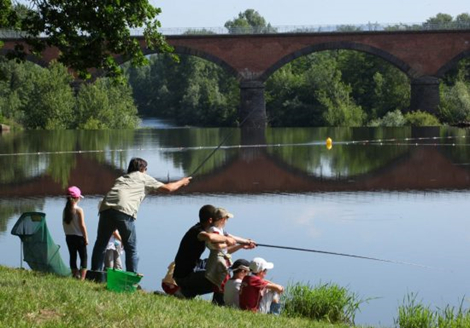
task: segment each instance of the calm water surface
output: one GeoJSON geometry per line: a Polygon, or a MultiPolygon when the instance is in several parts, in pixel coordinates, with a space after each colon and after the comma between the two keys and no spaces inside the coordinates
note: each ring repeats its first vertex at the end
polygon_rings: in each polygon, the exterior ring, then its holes
{"type": "Polygon", "coordinates": [[[133,131],[73,131],[55,132],[35,131],[0,135],[0,261],[3,266],[20,267],[20,240],[9,233],[22,211],[45,211],[52,236],[61,247],[62,258],[67,262],[68,254],[61,223],[61,213],[65,203],[64,190],[70,184],[78,185],[86,196],[80,204],[84,210],[91,243],[96,239],[97,205],[117,177],[123,173],[131,156],[138,156],[149,160],[149,174],[163,181],[193,174],[195,178],[188,188],[171,195],[149,195],[141,206],[137,223],[140,260],[139,270],[145,275],[141,285],[148,290],[160,290],[160,283],[176,253],[180,239],[189,227],[196,222],[199,208],[208,203],[224,207],[236,215],[228,222],[227,230],[232,234],[252,238],[260,243],[305,248],[358,255],[423,265],[431,268],[261,247],[236,253],[233,258],[262,256],[276,265],[267,278],[285,285],[294,282],[316,284],[330,282],[345,286],[368,302],[362,305],[355,323],[391,327],[406,296],[412,293],[433,309],[447,305],[470,307],[465,295],[470,292],[469,272],[470,221],[467,215],[470,191],[470,156],[467,130],[454,128],[334,129],[323,128],[247,130],[229,129],[149,128],[133,131]],[[202,166],[198,167],[225,137],[224,145],[202,166]],[[333,138],[333,149],[325,149],[326,137],[333,138]]]}

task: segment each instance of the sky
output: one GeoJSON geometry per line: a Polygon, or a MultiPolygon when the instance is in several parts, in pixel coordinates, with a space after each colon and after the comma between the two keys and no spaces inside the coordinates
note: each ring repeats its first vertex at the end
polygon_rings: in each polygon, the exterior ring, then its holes
{"type": "Polygon", "coordinates": [[[383,24],[402,23],[421,23],[439,13],[446,13],[454,17],[462,13],[470,13],[470,0],[464,0],[328,0],[324,1],[314,0],[289,0],[285,1],[277,0],[149,0],[153,6],[161,8],[163,12],[158,16],[163,28],[190,27],[223,27],[226,21],[231,20],[247,9],[254,9],[273,26],[328,25],[358,24],[375,23],[383,24]]]}

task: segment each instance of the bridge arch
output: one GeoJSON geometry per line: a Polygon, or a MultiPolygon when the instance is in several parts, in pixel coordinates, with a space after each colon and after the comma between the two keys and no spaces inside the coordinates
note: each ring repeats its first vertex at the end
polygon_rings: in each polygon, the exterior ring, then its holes
{"type": "Polygon", "coordinates": [[[372,46],[355,42],[340,41],[336,42],[331,42],[312,45],[301,49],[283,57],[262,73],[259,79],[264,82],[275,72],[283,66],[292,61],[300,57],[316,52],[331,50],[354,50],[371,54],[383,59],[396,67],[405,73],[408,77],[413,78],[418,76],[417,72],[410,66],[402,60],[383,50],[372,46]]]}
{"type": "Polygon", "coordinates": [[[459,61],[466,58],[470,58],[470,50],[465,50],[460,53],[445,64],[440,68],[439,69],[436,74],[436,77],[441,78],[449,71],[457,66],[459,61]]]}
{"type": "MultiPolygon", "coordinates": [[[[225,61],[218,57],[209,53],[196,49],[190,47],[182,46],[174,46],[174,50],[173,53],[184,55],[190,55],[198,57],[204,59],[213,63],[221,67],[231,75],[235,77],[237,80],[241,80],[241,76],[237,70],[232,66],[225,61]]],[[[146,48],[141,49],[145,55],[159,54],[158,51],[146,48]]],[[[116,60],[119,64],[123,64],[126,60],[121,56],[117,56],[116,60]]]]}
{"type": "MultiPolygon", "coordinates": [[[[50,62],[48,61],[42,60],[42,59],[30,54],[29,54],[24,57],[25,60],[33,63],[41,67],[46,68],[48,67],[50,62]]],[[[0,49],[0,57],[6,56],[9,54],[14,52],[13,50],[5,49],[0,49]]]]}

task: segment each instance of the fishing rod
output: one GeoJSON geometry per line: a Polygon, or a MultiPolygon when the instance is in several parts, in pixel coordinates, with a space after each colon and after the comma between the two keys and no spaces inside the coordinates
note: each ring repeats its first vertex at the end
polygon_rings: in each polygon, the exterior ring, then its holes
{"type": "MultiPolygon", "coordinates": [[[[214,150],[199,164],[199,166],[188,176],[193,177],[195,173],[197,173],[202,166],[214,155],[216,151],[220,149],[221,147],[228,139],[230,137],[233,135],[234,131],[231,131],[233,132],[227,134],[224,138],[214,150]]],[[[254,111],[254,109],[252,109],[239,125],[240,128],[251,115],[254,111]]]]}
{"type": "Polygon", "coordinates": [[[399,261],[369,257],[351,254],[342,253],[326,251],[311,249],[300,248],[284,246],[272,245],[256,243],[255,242],[256,246],[282,249],[300,251],[318,253],[323,254],[340,256],[356,258],[390,263],[408,265],[415,266],[430,269],[435,269],[435,268],[428,266],[414,263],[399,261]]]}

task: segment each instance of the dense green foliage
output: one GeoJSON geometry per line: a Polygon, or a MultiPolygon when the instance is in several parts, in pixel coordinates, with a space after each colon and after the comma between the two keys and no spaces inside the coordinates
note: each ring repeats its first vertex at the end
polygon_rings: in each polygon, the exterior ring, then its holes
{"type": "MultiPolygon", "coordinates": [[[[34,68],[29,71],[13,68],[13,64],[0,63],[0,121],[13,125],[20,123],[27,128],[50,129],[78,128],[82,129],[131,128],[137,126],[137,113],[131,95],[140,114],[170,119],[179,125],[206,126],[237,126],[240,100],[240,88],[236,78],[216,64],[194,56],[182,55],[179,63],[170,55],[158,54],[145,59],[134,41],[129,42],[129,29],[118,29],[128,18],[133,22],[128,27],[144,24],[149,28],[154,41],[158,39],[156,15],[160,11],[143,0],[130,9],[128,2],[122,3],[122,8],[103,4],[93,9],[86,5],[71,16],[71,23],[83,26],[83,31],[71,27],[64,35],[57,33],[62,17],[80,6],[60,0],[56,3],[34,0],[36,12],[20,4],[12,8],[10,0],[1,0],[0,7],[6,9],[0,16],[0,26],[23,28],[26,22],[38,30],[47,28],[51,35],[50,42],[62,44],[64,48],[62,61],[84,74],[92,57],[102,62],[91,66],[107,69],[116,78],[120,73],[115,62],[107,57],[114,42],[104,42],[109,48],[99,49],[98,43],[87,44],[80,33],[91,33],[102,45],[104,40],[118,40],[114,50],[130,60],[124,69],[131,86],[116,87],[99,80],[94,84],[84,86],[76,95],[68,85],[72,80],[59,65],[53,64],[47,72],[34,68]],[[98,27],[88,19],[102,14],[105,24],[98,27]],[[149,61],[149,66],[135,69],[133,64],[141,64],[149,61]],[[16,72],[12,75],[5,69],[6,65],[16,72]],[[147,18],[135,17],[145,13],[149,14],[147,18]],[[39,16],[46,20],[39,22],[39,16]],[[88,51],[85,57],[83,47],[88,51]],[[111,26],[112,31],[104,31],[111,26]]],[[[435,116],[419,111],[409,113],[411,88],[409,78],[397,68],[380,58],[363,52],[346,50],[316,52],[293,60],[274,73],[265,83],[265,95],[268,124],[273,127],[284,126],[296,127],[305,126],[421,126],[470,122],[470,59],[463,59],[442,78],[440,89],[441,104],[435,116]]],[[[249,9],[224,24],[230,33],[271,33],[276,31],[257,11],[249,9]]],[[[470,23],[470,16],[464,13],[454,18],[450,15],[438,14],[419,26],[459,26],[470,23]]],[[[343,26],[338,30],[351,31],[359,27],[343,26]]],[[[400,29],[399,25],[388,29],[400,29]]]]}
{"type": "MultiPolygon", "coordinates": [[[[156,18],[162,10],[152,6],[148,0],[92,1],[76,1],[58,0],[54,1],[38,0],[27,1],[29,7],[24,16],[14,14],[17,7],[13,8],[10,0],[0,0],[0,27],[6,27],[15,28],[28,34],[27,42],[32,48],[32,53],[39,53],[46,47],[57,47],[60,51],[59,62],[76,71],[81,78],[90,78],[89,68],[104,69],[108,76],[118,79],[122,77],[122,72],[113,54],[119,54],[137,66],[145,65],[147,61],[137,40],[131,36],[131,29],[142,28],[147,46],[151,49],[158,49],[161,53],[173,50],[158,31],[160,23],[156,18]],[[47,38],[38,38],[38,36],[47,36],[47,38]]],[[[17,47],[16,57],[21,58],[30,51],[24,47],[17,47]]]]}
{"type": "Polygon", "coordinates": [[[434,311],[428,306],[426,306],[416,300],[416,294],[410,294],[407,298],[403,305],[402,304],[399,308],[398,318],[394,321],[398,328],[465,328],[470,327],[470,310],[463,310],[462,304],[457,310],[453,307],[447,306],[445,308],[434,311]]]}
{"type": "Polygon", "coordinates": [[[27,129],[104,129],[133,128],[137,127],[139,122],[130,87],[126,85],[114,84],[105,79],[99,79],[93,83],[82,85],[76,96],[71,85],[73,78],[62,64],[53,62],[47,70],[28,62],[24,64],[3,60],[0,65],[0,123],[22,126],[27,129]]]}
{"type": "Polygon", "coordinates": [[[181,56],[180,63],[175,63],[168,55],[158,55],[151,58],[149,67],[143,70],[131,68],[127,71],[129,82],[133,87],[135,99],[141,113],[145,115],[171,118],[180,125],[227,126],[234,125],[237,116],[236,107],[239,100],[239,90],[235,79],[227,74],[223,69],[214,64],[210,64],[200,58],[189,56],[181,56]]]}
{"type": "MultiPolygon", "coordinates": [[[[406,125],[419,126],[449,124],[470,120],[470,102],[469,92],[470,60],[463,60],[441,80],[441,103],[437,117],[419,110],[409,114],[411,88],[409,78],[397,68],[382,59],[363,52],[347,50],[336,50],[313,53],[293,60],[274,73],[265,83],[265,94],[268,122],[269,126],[401,126],[406,125]]],[[[177,123],[202,126],[234,126],[237,122],[237,108],[239,104],[239,86],[236,80],[213,63],[198,58],[182,57],[182,63],[178,65],[165,56],[153,56],[150,67],[142,70],[133,69],[127,70],[139,111],[147,115],[174,119],[177,123]]],[[[255,10],[249,9],[225,24],[231,34],[250,29],[259,33],[275,31],[255,10]]],[[[466,14],[458,15],[455,20],[449,15],[439,14],[423,24],[447,24],[451,22],[465,22],[466,14]]],[[[345,26],[341,28],[349,31],[352,27],[345,26]]]]}
{"type": "Polygon", "coordinates": [[[375,127],[381,126],[386,127],[391,127],[410,126],[414,127],[427,126],[437,126],[442,125],[436,117],[429,113],[418,110],[413,112],[408,112],[404,114],[398,109],[392,112],[389,112],[381,118],[376,119],[369,122],[368,126],[375,127]]]}
{"type": "MultiPolygon", "coordinates": [[[[320,328],[325,327],[325,323],[310,320],[303,318],[288,318],[281,316],[266,315],[222,307],[218,307],[205,300],[182,300],[172,297],[157,295],[141,291],[133,293],[116,293],[106,290],[105,285],[86,281],[82,282],[71,278],[62,278],[52,275],[29,271],[8,268],[0,266],[1,285],[0,292],[0,327],[93,327],[97,328],[120,327],[241,327],[300,327],[320,328]]],[[[343,324],[328,325],[332,328],[349,327],[343,324]]]]}
{"type": "Polygon", "coordinates": [[[284,306],[282,314],[291,317],[305,317],[319,321],[325,321],[329,323],[341,323],[354,324],[355,315],[362,301],[358,300],[358,297],[347,289],[332,283],[322,284],[313,287],[308,284],[298,283],[287,287],[286,291],[282,298],[284,306]]]}
{"type": "Polygon", "coordinates": [[[244,13],[240,12],[237,18],[227,21],[224,26],[228,29],[229,33],[233,34],[242,33],[244,34],[249,33],[253,33],[257,34],[262,33],[271,33],[276,32],[276,29],[271,26],[258,12],[252,9],[247,9],[244,13]]]}

